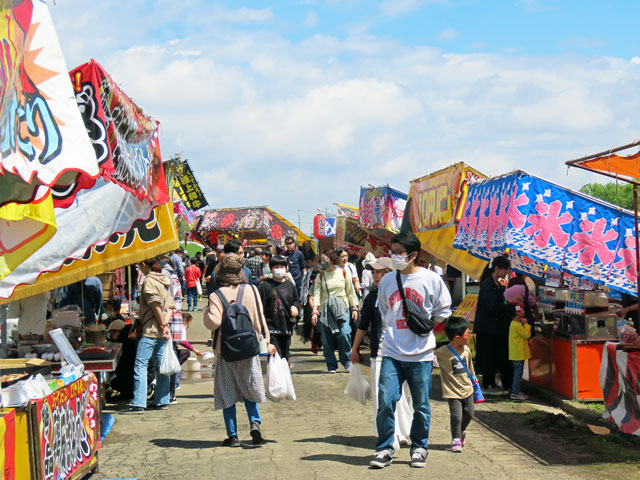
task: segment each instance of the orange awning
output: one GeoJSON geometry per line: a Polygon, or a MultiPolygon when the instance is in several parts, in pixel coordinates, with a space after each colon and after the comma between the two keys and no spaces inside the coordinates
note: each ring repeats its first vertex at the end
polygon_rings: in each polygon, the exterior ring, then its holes
{"type": "Polygon", "coordinates": [[[628,156],[609,155],[590,160],[585,160],[576,164],[587,169],[612,176],[616,176],[628,181],[638,181],[640,178],[640,151],[638,153],[628,156]]]}

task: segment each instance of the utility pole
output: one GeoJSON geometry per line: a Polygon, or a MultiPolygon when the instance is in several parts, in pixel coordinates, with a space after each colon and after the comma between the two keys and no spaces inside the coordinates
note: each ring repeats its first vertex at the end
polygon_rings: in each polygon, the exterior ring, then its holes
{"type": "Polygon", "coordinates": [[[301,219],[300,215],[301,211],[300,209],[297,209],[298,217],[298,227],[301,231],[301,219]]]}

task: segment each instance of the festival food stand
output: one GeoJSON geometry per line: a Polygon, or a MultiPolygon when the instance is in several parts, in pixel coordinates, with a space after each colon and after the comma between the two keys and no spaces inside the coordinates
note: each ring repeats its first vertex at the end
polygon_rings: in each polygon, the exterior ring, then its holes
{"type": "Polygon", "coordinates": [[[508,254],[513,270],[538,279],[545,279],[546,285],[539,288],[540,304],[544,316],[537,335],[530,341],[532,357],[529,362],[529,380],[575,400],[603,399],[598,377],[605,342],[617,338],[617,320],[614,307],[609,305],[606,288],[628,293],[636,291],[635,279],[630,276],[631,266],[627,238],[632,237],[634,218],[630,212],[523,172],[517,171],[509,174],[477,182],[469,187],[467,203],[462,213],[453,246],[487,261],[498,254],[508,254]]]}
{"type": "Polygon", "coordinates": [[[193,232],[204,242],[214,246],[230,239],[236,238],[250,242],[284,247],[284,241],[287,236],[292,236],[300,244],[311,239],[286,219],[267,207],[260,206],[258,207],[228,208],[206,211],[199,219],[193,232]]]}

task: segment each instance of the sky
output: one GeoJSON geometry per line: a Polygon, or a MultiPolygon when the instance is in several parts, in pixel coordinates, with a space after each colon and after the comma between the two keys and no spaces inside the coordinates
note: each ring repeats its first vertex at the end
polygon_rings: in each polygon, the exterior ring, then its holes
{"type": "Polygon", "coordinates": [[[316,212],[335,212],[334,202],[357,206],[361,186],[388,184],[408,193],[410,181],[461,161],[492,177],[518,168],[576,190],[588,182],[606,182],[606,178],[575,169],[567,170],[564,161],[629,143],[639,138],[640,86],[640,38],[637,34],[640,1],[455,0],[305,0],[279,1],[133,0],[58,0],[48,3],[69,70],[93,57],[143,110],[161,123],[160,142],[163,159],[178,153],[189,160],[211,208],[267,205],[309,233],[316,212]]]}

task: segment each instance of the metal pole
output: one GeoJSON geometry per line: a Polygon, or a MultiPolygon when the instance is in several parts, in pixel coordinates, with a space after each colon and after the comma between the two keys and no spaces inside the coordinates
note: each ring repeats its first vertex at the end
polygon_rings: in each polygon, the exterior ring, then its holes
{"type": "Polygon", "coordinates": [[[640,139],[626,145],[605,151],[590,155],[588,155],[575,159],[570,160],[565,162],[565,164],[571,166],[575,166],[576,163],[580,162],[594,159],[602,156],[609,155],[613,153],[640,145],[640,139]]]}
{"type": "MultiPolygon", "coordinates": [[[[636,264],[636,275],[638,275],[638,268],[640,265],[640,249],[638,219],[638,196],[637,185],[634,184],[633,187],[634,208],[635,232],[635,242],[636,264]]],[[[638,316],[640,314],[640,310],[638,310],[634,323],[634,328],[638,331],[640,322],[638,316]]],[[[640,302],[640,282],[637,277],[637,301],[640,302]]]]}
{"type": "Polygon", "coordinates": [[[131,316],[131,304],[133,300],[132,299],[132,282],[133,282],[131,269],[131,265],[127,266],[128,275],[128,279],[129,281],[127,282],[128,286],[128,315],[131,316]]]}
{"type": "Polygon", "coordinates": [[[7,346],[7,316],[8,304],[2,304],[0,307],[0,326],[1,330],[0,337],[1,346],[0,351],[0,358],[7,358],[8,349],[7,346]]]}

